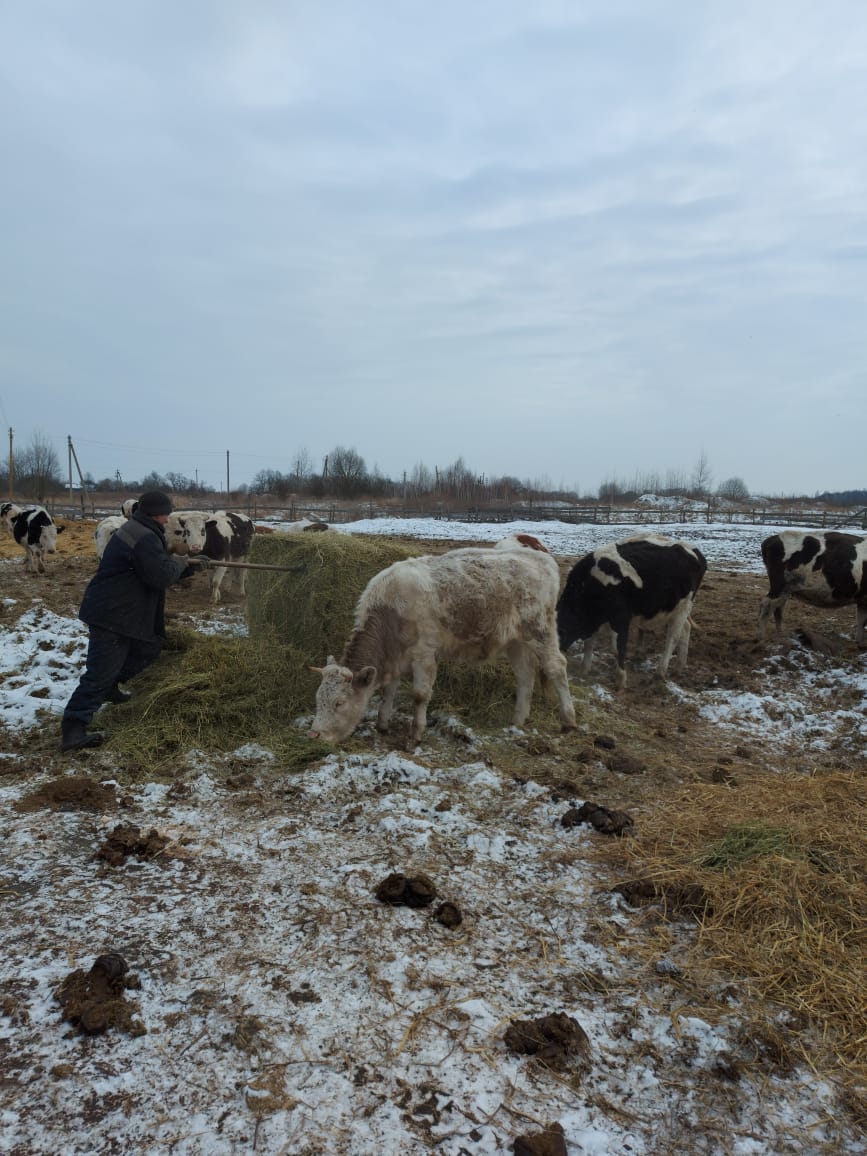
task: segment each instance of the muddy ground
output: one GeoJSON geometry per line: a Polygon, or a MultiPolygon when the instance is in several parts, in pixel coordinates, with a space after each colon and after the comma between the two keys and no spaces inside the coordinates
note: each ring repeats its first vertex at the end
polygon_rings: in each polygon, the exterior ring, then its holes
{"type": "MultiPolygon", "coordinates": [[[[248,1151],[259,1150],[354,1156],[360,1151],[389,1150],[354,1146],[350,1139],[311,1142],[309,1121],[303,1144],[286,1146],[276,1126],[306,1110],[290,1080],[292,1095],[265,1080],[285,1071],[283,1054],[271,1056],[272,1036],[288,1049],[275,1020],[264,1021],[257,1004],[247,1007],[226,977],[234,974],[231,967],[222,972],[210,957],[200,964],[195,954],[215,943],[227,942],[228,959],[241,961],[236,971],[254,976],[268,968],[268,980],[248,986],[269,1009],[285,986],[291,1006],[283,1015],[300,1039],[306,1013],[323,997],[307,985],[299,966],[304,955],[293,955],[286,974],[272,960],[284,958],[292,930],[282,930],[280,942],[265,940],[265,933],[290,911],[306,934],[323,936],[332,922],[338,931],[321,951],[331,961],[353,951],[354,938],[345,947],[348,929],[371,920],[370,942],[385,943],[381,910],[412,913],[429,912],[438,936],[454,936],[458,948],[443,940],[450,970],[466,944],[471,977],[466,990],[498,1007],[497,993],[507,980],[493,969],[501,951],[509,962],[506,977],[539,969],[535,987],[544,1003],[527,1011],[556,1014],[558,1002],[573,1002],[575,985],[599,984],[608,1014],[622,1019],[622,1042],[618,1044],[620,1061],[640,1072],[654,1046],[651,1036],[642,1036],[632,1004],[636,990],[644,990],[655,1010],[662,1009],[677,1029],[684,1009],[725,1016],[728,1001],[697,972],[686,977],[678,971],[659,971],[669,961],[651,941],[662,933],[652,919],[637,913],[628,933],[623,922],[605,919],[605,899],[582,894],[581,903],[568,891],[568,866],[585,854],[586,843],[576,843],[584,823],[593,822],[597,839],[617,843],[626,828],[671,809],[671,827],[678,825],[672,800],[683,799],[684,784],[703,782],[725,785],[778,772],[860,772],[865,767],[864,746],[845,733],[814,744],[785,737],[785,732],[752,727],[748,733],[722,726],[699,713],[700,698],[715,689],[767,695],[769,679],[761,672],[769,656],[777,657],[775,677],[801,686],[805,670],[821,673],[822,665],[864,664],[852,640],[854,611],[827,612],[792,603],[787,610],[784,638],[760,644],[756,637],[756,610],[766,587],[760,575],[714,569],[708,575],[697,600],[688,671],[674,675],[673,689],[663,690],[647,658],[631,654],[628,689],[623,694],[587,695],[578,680],[578,658],[570,660],[582,728],[575,736],[528,732],[514,737],[504,732],[484,750],[484,760],[508,783],[485,801],[485,770],[474,764],[481,783],[467,786],[452,771],[466,760],[467,741],[458,730],[434,724],[426,735],[421,763],[430,763],[432,782],[429,813],[448,815],[485,804],[484,840],[503,830],[518,847],[524,822],[522,780],[545,784],[558,814],[557,826],[548,830],[557,869],[555,886],[540,875],[530,906],[522,906],[525,879],[517,884],[507,903],[499,896],[504,878],[511,879],[490,854],[479,854],[478,862],[488,873],[475,892],[460,886],[462,862],[472,860],[473,850],[464,835],[450,843],[442,836],[445,853],[437,862],[436,880],[417,874],[428,865],[397,854],[405,845],[394,835],[395,862],[370,861],[372,841],[365,834],[371,813],[403,789],[400,782],[372,788],[359,804],[351,767],[344,782],[335,786],[335,770],[325,768],[319,788],[329,824],[305,828],[304,813],[320,805],[313,794],[295,796],[301,790],[284,771],[252,766],[247,772],[228,756],[209,760],[209,790],[226,790],[224,824],[208,831],[185,814],[202,788],[196,776],[182,769],[164,797],[150,791],[151,784],[124,783],[123,768],[117,767],[116,787],[99,783],[100,754],[74,761],[56,752],[56,726],[48,736],[3,735],[7,749],[18,747],[25,757],[0,767],[0,785],[14,777],[53,778],[32,801],[37,812],[49,814],[33,838],[58,848],[57,879],[64,878],[73,862],[79,871],[61,906],[69,907],[71,928],[51,929],[48,944],[39,939],[38,926],[29,926],[22,956],[27,960],[49,956],[53,973],[70,976],[62,993],[75,995],[64,1013],[80,1035],[83,1011],[93,1000],[93,958],[100,952],[122,951],[134,969],[144,968],[146,985],[153,986],[155,973],[165,988],[163,1009],[152,997],[145,1018],[151,1038],[165,1041],[164,1054],[179,1066],[189,1051],[210,1087],[200,1103],[233,1102],[224,1088],[210,1089],[211,1072],[229,1071],[248,1083],[247,1102],[256,1119],[239,1122],[233,1146],[214,1150],[248,1151]],[[361,840],[355,856],[359,894],[344,886],[329,899],[333,911],[313,905],[321,882],[302,855],[283,853],[286,846],[312,836],[306,854],[312,862],[320,842],[325,850],[317,869],[327,875],[358,826],[361,840]],[[584,969],[567,953],[583,940],[593,944],[594,935],[601,945],[614,939],[616,950],[624,955],[624,972],[615,979],[599,976],[587,965],[584,969]],[[136,914],[132,923],[119,918],[114,940],[102,938],[106,924],[102,907],[108,872],[118,872],[111,903],[136,914]],[[225,850],[253,814],[261,819],[246,859],[225,850]],[[174,913],[191,920],[199,906],[214,904],[206,927],[193,926],[194,935],[182,924],[167,933],[174,913]],[[565,821],[576,798],[593,801],[592,815],[576,817],[576,827],[565,821]],[[482,930],[499,921],[510,941],[481,941],[482,930]],[[160,973],[154,952],[166,940],[175,954],[160,973]],[[83,826],[64,822],[70,811],[97,814],[83,826]],[[415,903],[416,890],[408,897],[407,882],[422,879],[425,903],[415,903]],[[362,899],[391,881],[374,909],[362,899]],[[535,960],[524,943],[526,936],[539,938],[539,960],[535,960]],[[237,878],[241,880],[240,893],[230,903],[226,898],[237,878]],[[209,1022],[200,1027],[203,1006],[219,1029],[209,1022]],[[211,877],[200,884],[197,874],[206,865],[211,877]],[[123,908],[120,888],[129,891],[129,908],[123,908]],[[85,826],[90,835],[85,853],[80,845],[85,826]],[[516,910],[527,926],[513,927],[516,910]],[[177,888],[167,899],[162,894],[171,884],[177,888]],[[455,870],[445,876],[448,855],[455,870]],[[521,806],[510,813],[512,795],[521,806]],[[601,904],[599,917],[593,916],[593,903],[601,904]],[[627,947],[633,952],[630,963],[625,962],[627,947]],[[273,1135],[267,1131],[268,1119],[273,1119],[273,1135]],[[233,911],[231,920],[223,917],[224,909],[233,911]],[[261,1097],[267,1082],[270,1099],[261,1097]],[[92,767],[94,781],[83,774],[92,767]],[[162,800],[156,809],[150,798],[162,800]],[[572,922],[580,917],[587,925],[572,922]]],[[[752,1102],[731,1074],[699,1066],[688,1042],[660,1050],[654,1062],[661,1082],[645,1101],[611,1101],[604,1066],[595,1060],[593,1095],[601,1118],[625,1122],[644,1138],[644,1151],[671,1154],[692,1151],[716,1154],[733,1152],[732,1121],[747,1129],[743,1116],[752,1102]],[[677,1116],[675,1101],[690,1088],[705,1100],[706,1138],[695,1138],[690,1115],[677,1116]]],[[[105,1056],[87,1042],[77,1051],[68,1045],[72,1061],[48,1065],[52,1081],[61,1089],[52,1108],[51,1083],[31,1076],[45,1060],[34,1028],[34,1044],[27,1043],[28,999],[36,998],[17,976],[4,994],[7,1016],[19,1016],[21,1044],[0,1061],[0,1082],[7,1081],[18,1107],[48,1120],[60,1135],[67,1115],[83,1103],[82,1126],[99,1123],[107,1135],[123,1134],[124,1122],[146,1114],[146,1094],[139,1079],[124,1103],[111,1101],[114,1085],[99,1099],[84,1100],[82,1089],[107,1070],[105,1056]],[[69,1094],[62,1098],[63,1081],[69,1081],[69,1094]]],[[[0,625],[10,626],[36,600],[59,615],[75,615],[85,585],[96,566],[91,523],[69,523],[59,540],[58,555],[48,559],[49,573],[44,576],[27,575],[23,564],[0,565],[0,625]]],[[[398,1020],[387,1063],[377,1060],[383,1044],[377,1029],[369,1058],[363,1039],[355,1040],[353,1094],[373,1115],[388,1098],[405,1114],[408,1131],[421,1137],[406,1153],[438,1150],[432,1124],[420,1128],[420,1106],[413,1107],[405,1087],[390,1089],[419,1034],[419,1048],[438,1023],[422,1010],[406,1026],[398,1020]]],[[[409,922],[397,926],[405,940],[418,935],[417,970],[402,968],[399,976],[388,969],[390,957],[363,956],[352,965],[367,969],[389,998],[374,1018],[379,1025],[395,1014],[393,984],[409,1006],[406,986],[431,984],[444,1019],[453,1012],[454,994],[440,992],[441,978],[428,970],[441,945],[409,922]]],[[[194,624],[239,616],[244,603],[229,592],[220,606],[211,607],[206,580],[194,579],[167,592],[168,620],[194,624]]],[[[513,1126],[500,1128],[501,1139],[527,1129],[527,1121],[549,1122],[548,1108],[561,1084],[544,1076],[537,1104],[517,1100],[513,1126]]],[[[802,1145],[800,1124],[795,1117],[778,1134],[787,1140],[753,1148],[738,1151],[830,1153],[845,1150],[831,1140],[802,1145]]],[[[102,993],[121,1018],[135,1015],[135,999],[117,982],[102,993]]],[[[612,692],[615,680],[611,655],[600,652],[595,662],[592,682],[612,692]]],[[[442,1151],[486,1151],[483,1133],[489,1121],[475,1122],[464,1145],[442,1151]]],[[[492,1073],[500,1062],[490,1040],[503,1034],[501,1024],[478,1044],[471,1038],[466,1050],[493,1056],[492,1073]]],[[[418,1099],[431,1104],[432,1121],[438,1125],[444,1101],[428,1093],[426,1084],[418,1089],[418,1099]]],[[[21,878],[8,883],[7,895],[14,898],[31,886],[23,861],[21,878]]],[[[0,538],[0,559],[23,557],[23,552],[7,538],[0,538]]],[[[321,1072],[325,1061],[307,1040],[304,1062],[321,1072]]],[[[400,734],[374,740],[380,749],[402,750],[400,734]]],[[[109,1035],[113,1064],[123,1074],[121,1046],[109,1035]]],[[[195,1084],[175,1081],[192,1104],[197,1094],[195,1084]]],[[[177,1151],[208,1151],[185,1137],[177,1151]]],[[[680,938],[666,929],[666,948],[678,949],[680,938]]],[[[52,1149],[24,1146],[13,1150],[23,1156],[52,1149]]],[[[189,1110],[182,1097],[174,1117],[183,1122],[189,1110]]],[[[841,1128],[851,1138],[849,1115],[843,1112],[841,1128]]],[[[432,552],[460,543],[426,543],[432,552]]],[[[383,822],[391,830],[395,815],[384,809],[383,822]]],[[[430,1066],[435,1077],[441,1071],[439,1054],[430,1066]]],[[[455,1090],[442,1075],[442,1086],[451,1098],[455,1090]]],[[[29,855],[32,842],[21,842],[20,855],[29,855]]],[[[607,878],[601,891],[609,891],[614,880],[607,878]]],[[[647,654],[654,655],[658,643],[651,641],[647,654]]],[[[322,1104],[339,1102],[323,1093],[322,1104]]],[[[563,1112],[570,1101],[565,1083],[563,1112]]],[[[312,1033],[317,1021],[312,1017],[306,1029],[312,1033]]],[[[503,1092],[505,1109],[513,1102],[503,1092]]],[[[175,1150],[169,1145],[146,1150],[175,1150]]],[[[428,811],[415,816],[427,822],[428,811]]],[[[301,1063],[292,1051],[291,1064],[301,1063]]],[[[308,1121],[317,1117],[310,1106],[308,1121]]]]}

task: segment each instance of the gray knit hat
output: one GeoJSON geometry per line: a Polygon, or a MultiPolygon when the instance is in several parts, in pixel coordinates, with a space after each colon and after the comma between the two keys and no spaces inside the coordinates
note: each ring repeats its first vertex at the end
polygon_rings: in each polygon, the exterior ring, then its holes
{"type": "Polygon", "coordinates": [[[137,512],[149,517],[171,514],[173,509],[171,498],[162,491],[154,490],[142,494],[138,502],[137,512]]]}

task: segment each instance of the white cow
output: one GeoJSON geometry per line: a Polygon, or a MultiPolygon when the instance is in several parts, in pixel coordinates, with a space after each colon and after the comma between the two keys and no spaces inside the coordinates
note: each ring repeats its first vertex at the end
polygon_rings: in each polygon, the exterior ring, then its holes
{"type": "Polygon", "coordinates": [[[551,682],[558,696],[562,730],[575,729],[575,712],[568,686],[566,663],[557,643],[556,606],[560,581],[558,565],[550,553],[521,548],[465,548],[396,562],[369,581],[356,606],[354,628],[339,665],[330,655],[324,668],[312,668],[322,675],[316,698],[316,713],[309,736],[339,743],[355,730],[377,688],[383,690],[377,723],[380,731],[388,728],[401,675],[412,672],[415,708],[410,740],[418,743],[426,727],[428,707],[440,659],[483,663],[504,653],[513,668],[517,685],[513,724],[521,727],[528,717],[536,672],[551,682]]]}
{"type": "Polygon", "coordinates": [[[128,517],[121,515],[112,515],[102,519],[94,529],[94,538],[97,556],[101,560],[110,539],[116,531],[128,521],[128,517]]]}
{"type": "Polygon", "coordinates": [[[327,522],[306,518],[295,522],[282,524],[279,528],[281,533],[320,532],[332,529],[327,522]]]}

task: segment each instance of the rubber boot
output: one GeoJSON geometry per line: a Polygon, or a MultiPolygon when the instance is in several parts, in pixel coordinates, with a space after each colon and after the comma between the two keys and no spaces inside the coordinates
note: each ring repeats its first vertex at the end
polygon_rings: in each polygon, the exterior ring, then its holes
{"type": "Polygon", "coordinates": [[[129,702],[132,697],[132,692],[121,689],[119,685],[115,683],[105,697],[106,702],[119,705],[129,702]]]}
{"type": "Polygon", "coordinates": [[[76,719],[62,719],[61,751],[65,752],[69,751],[98,746],[102,744],[105,737],[102,732],[94,732],[88,733],[85,728],[85,724],[76,719]]]}

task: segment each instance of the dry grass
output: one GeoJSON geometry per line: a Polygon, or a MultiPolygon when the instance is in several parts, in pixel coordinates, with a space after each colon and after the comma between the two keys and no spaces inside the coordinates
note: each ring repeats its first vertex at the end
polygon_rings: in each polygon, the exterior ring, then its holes
{"type": "Polygon", "coordinates": [[[186,630],[173,630],[170,634],[161,662],[138,677],[133,701],[111,713],[111,750],[149,774],[171,768],[177,757],[192,749],[226,752],[253,741],[273,750],[286,770],[300,769],[328,750],[320,743],[309,741],[293,720],[312,709],[316,678],[308,671],[306,662],[291,648],[272,639],[228,639],[202,635],[186,630]]]}
{"type": "Polygon", "coordinates": [[[862,774],[830,773],[812,776],[757,774],[732,786],[693,782],[641,817],[636,838],[599,845],[599,852],[629,885],[641,880],[646,891],[672,915],[688,914],[697,920],[696,965],[738,978],[740,998],[771,1002],[788,1012],[790,1022],[798,1027],[800,1057],[810,1066],[843,1070],[852,1109],[865,1113],[867,1080],[867,785],[862,774]]]}

